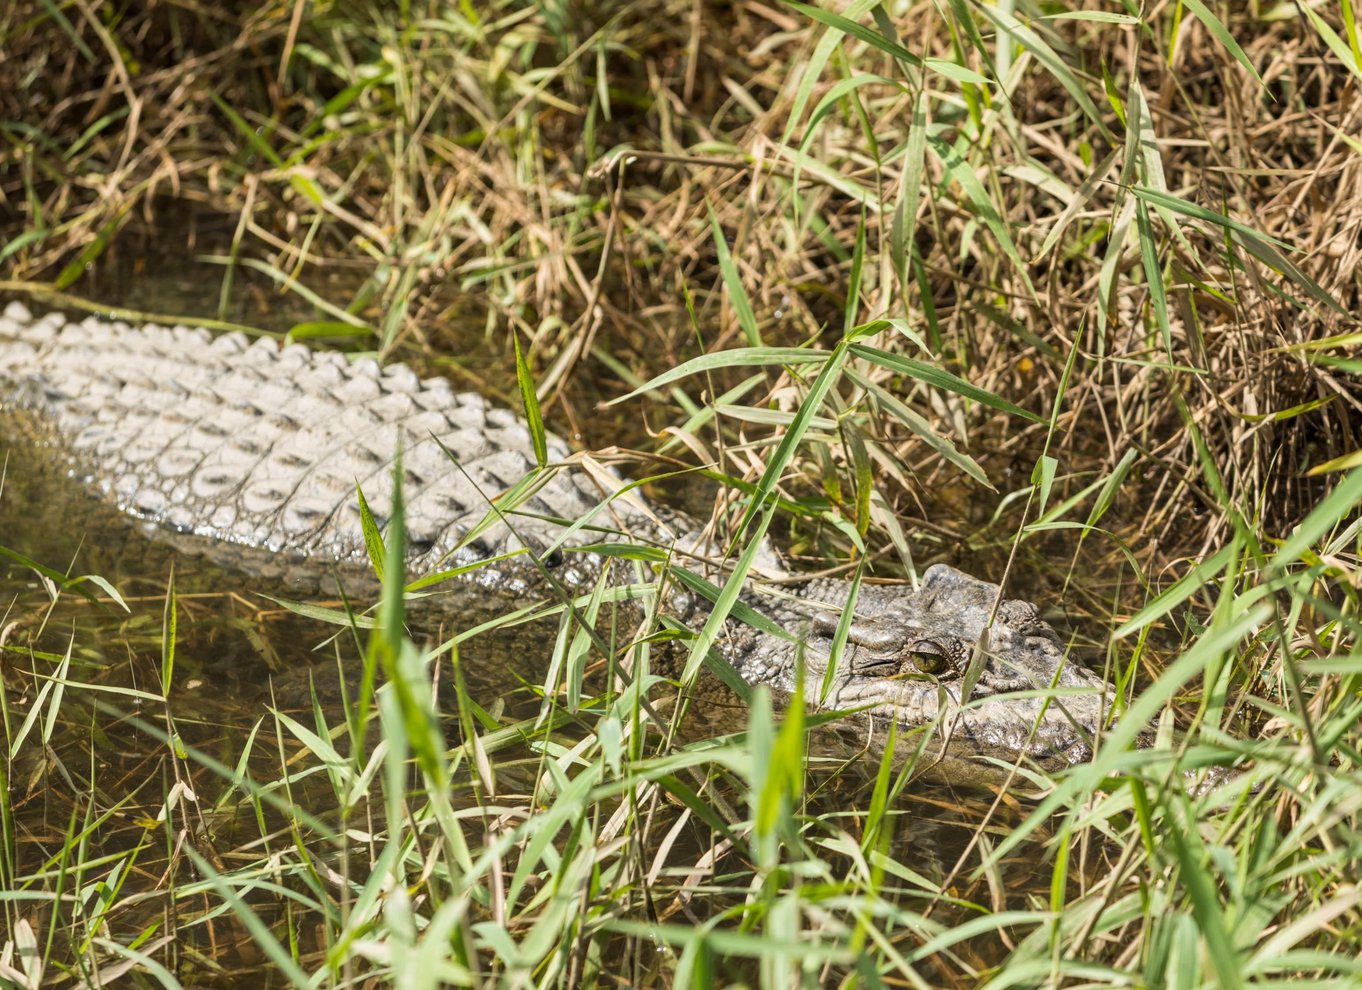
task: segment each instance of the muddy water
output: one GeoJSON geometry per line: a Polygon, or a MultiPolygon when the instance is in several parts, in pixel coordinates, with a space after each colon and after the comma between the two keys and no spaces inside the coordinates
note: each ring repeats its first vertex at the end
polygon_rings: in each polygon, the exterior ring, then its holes
{"type": "MultiPolygon", "coordinates": [[[[0,463],[8,459],[8,481],[0,493],[0,544],[62,572],[99,575],[111,581],[137,614],[133,619],[107,605],[93,606],[76,593],[63,594],[58,613],[102,643],[118,642],[130,623],[158,631],[172,568],[178,601],[189,614],[178,626],[180,685],[194,685],[233,724],[258,713],[261,700],[291,692],[285,699],[303,707],[310,699],[310,675],[335,670],[338,651],[358,652],[353,636],[336,637],[336,627],[298,617],[270,598],[318,600],[317,590],[272,586],[257,576],[222,571],[193,552],[193,541],[176,540],[173,549],[159,530],[127,518],[95,497],[73,478],[65,459],[33,441],[29,430],[11,414],[0,414],[0,463]]],[[[122,233],[72,291],[84,298],[112,308],[185,318],[186,323],[205,315],[279,334],[300,323],[335,319],[254,269],[234,270],[224,308],[217,312],[226,269],[217,261],[230,251],[231,229],[203,225],[192,215],[153,232],[132,228],[122,233]]],[[[422,328],[429,345],[407,347],[401,355],[422,375],[446,375],[461,389],[482,389],[511,402],[515,394],[514,356],[503,335],[489,334],[481,312],[454,299],[439,309],[444,318],[422,328]]],[[[513,718],[533,716],[540,703],[529,685],[542,681],[555,627],[550,623],[482,635],[464,648],[464,676],[474,697],[513,718]]],[[[443,597],[459,599],[412,612],[410,626],[416,641],[428,645],[445,641],[454,626],[466,628],[492,619],[519,605],[482,594],[460,596],[454,587],[443,597]]],[[[361,291],[363,272],[342,268],[306,272],[307,287],[335,305],[343,305],[361,291]]],[[[39,590],[31,571],[0,559],[0,601],[26,600],[39,590]]],[[[143,649],[126,649],[127,679],[134,682],[143,649]]],[[[317,346],[371,347],[372,338],[333,339],[317,346]]],[[[341,607],[340,597],[322,595],[321,605],[341,607]]],[[[41,302],[22,300],[37,312],[45,309],[41,302]]],[[[160,646],[149,652],[159,665],[160,646]]],[[[338,693],[332,676],[328,696],[338,693]]]]}
{"type": "MultiPolygon", "coordinates": [[[[74,808],[90,793],[100,806],[125,808],[102,838],[111,845],[134,845],[169,787],[164,747],[147,728],[166,726],[166,707],[127,694],[128,689],[160,694],[166,603],[172,580],[177,602],[177,635],[170,710],[182,740],[228,767],[237,765],[245,739],[270,704],[308,720],[314,690],[333,725],[342,717],[336,699],[362,665],[362,642],[332,625],[299,616],[274,600],[298,598],[300,591],[218,568],[91,496],[60,455],[35,442],[19,416],[0,414],[0,458],[6,469],[0,496],[0,544],[67,575],[99,574],[116,588],[130,610],[119,609],[101,588],[86,582],[90,600],[71,589],[56,594],[29,568],[0,558],[0,661],[12,719],[22,719],[67,651],[71,652],[68,689],[48,747],[26,746],[11,775],[11,804],[23,831],[35,841],[20,865],[32,868],[59,843],[74,808]]],[[[132,244],[107,256],[82,291],[108,305],[189,316],[213,312],[221,267],[197,264],[183,245],[162,252],[163,240],[132,244]]],[[[481,635],[461,649],[469,697],[506,722],[535,716],[556,628],[551,622],[481,635]]],[[[964,849],[991,798],[924,783],[905,799],[900,855],[927,876],[946,874],[964,849]]],[[[810,813],[845,816],[847,807],[863,807],[876,770],[873,759],[856,759],[856,731],[827,732],[814,743],[828,760],[813,774],[810,813]]],[[[441,349],[458,356],[459,368],[515,391],[512,359],[476,320],[440,327],[441,349]]],[[[324,317],[278,294],[271,282],[238,272],[226,318],[279,331],[296,322],[324,317]]],[[[413,613],[412,634],[427,645],[507,611],[512,604],[478,593],[413,613]]],[[[1041,857],[1029,850],[1004,867],[1011,895],[1049,890],[1041,857]]],[[[747,713],[730,698],[709,706],[698,723],[701,735],[740,731],[747,713]]],[[[258,835],[258,823],[247,813],[214,820],[213,844],[227,850],[258,835]]],[[[537,764],[526,752],[510,754],[498,767],[504,788],[531,790],[537,764]]],[[[257,761],[263,780],[278,778],[280,754],[264,745],[257,761]]],[[[221,791],[221,779],[206,770],[194,781],[206,797],[221,791]]],[[[344,299],[351,288],[342,275],[330,289],[332,299],[344,299]]],[[[200,232],[198,249],[208,251],[211,237],[200,232]]]]}

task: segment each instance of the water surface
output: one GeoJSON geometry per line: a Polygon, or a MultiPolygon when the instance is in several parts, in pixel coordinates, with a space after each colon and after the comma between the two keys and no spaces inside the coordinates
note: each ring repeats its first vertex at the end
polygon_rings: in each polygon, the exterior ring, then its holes
{"type": "MultiPolygon", "coordinates": [[[[0,560],[0,624],[5,686],[12,719],[23,719],[69,652],[65,696],[48,747],[26,746],[11,775],[12,806],[23,835],[20,869],[36,869],[61,843],[74,811],[86,802],[119,810],[100,835],[106,848],[135,847],[173,783],[164,745],[149,728],[170,725],[185,743],[230,768],[238,764],[248,735],[262,726],[268,706],[308,722],[316,698],[329,726],[342,721],[341,693],[354,691],[363,662],[364,634],[299,616],[278,601],[305,598],[314,605],[363,611],[370,603],[270,583],[256,575],[224,570],[101,500],[85,487],[61,452],[36,439],[31,420],[0,411],[0,456],[6,467],[0,498],[0,545],[67,575],[98,574],[118,590],[129,611],[120,608],[101,587],[87,582],[90,599],[68,588],[56,595],[29,567],[0,560]],[[147,700],[159,695],[166,656],[167,601],[173,585],[176,602],[174,670],[168,705],[147,700]]],[[[946,878],[958,861],[978,863],[975,831],[983,820],[995,834],[1019,811],[1015,801],[990,813],[993,796],[921,780],[896,807],[894,850],[927,877],[946,878]]],[[[505,723],[536,717],[543,703],[541,687],[554,645],[555,621],[490,632],[463,645],[459,656],[470,699],[505,723]]],[[[152,243],[110,253],[88,289],[105,303],[161,313],[205,314],[204,293],[215,288],[221,269],[196,262],[183,249],[159,250],[152,243]]],[[[865,726],[855,723],[815,734],[807,811],[855,833],[863,825],[853,808],[864,807],[878,767],[873,755],[860,755],[865,726]]],[[[504,613],[516,605],[471,587],[411,612],[411,634],[425,647],[504,613]]],[[[250,274],[239,274],[227,318],[276,330],[319,315],[250,274]]],[[[514,395],[514,370],[479,321],[439,328],[461,368],[474,376],[500,376],[501,390],[514,395]]],[[[681,741],[742,732],[747,710],[715,685],[704,684],[681,741]]],[[[1036,851],[1028,850],[1002,865],[1007,896],[1019,903],[1048,890],[1049,878],[1036,851]]],[[[210,845],[227,851],[258,836],[259,821],[239,802],[212,817],[210,845]]],[[[514,748],[497,755],[497,772],[506,791],[532,794],[539,763],[534,751],[514,748]]],[[[198,767],[193,783],[206,806],[228,789],[220,776],[198,767]]],[[[278,750],[261,745],[250,767],[265,781],[279,776],[278,750]]],[[[987,881],[957,879],[952,894],[988,900],[987,881]]],[[[565,740],[592,730],[594,714],[562,723],[565,740]]],[[[453,687],[446,676],[438,686],[446,712],[453,687]]],[[[614,390],[614,382],[584,385],[588,393],[614,390]]],[[[590,688],[604,689],[604,674],[597,664],[590,688]]],[[[708,840],[697,832],[692,841],[697,858],[708,840]]],[[[451,744],[460,740],[454,721],[446,728],[451,744]]]]}

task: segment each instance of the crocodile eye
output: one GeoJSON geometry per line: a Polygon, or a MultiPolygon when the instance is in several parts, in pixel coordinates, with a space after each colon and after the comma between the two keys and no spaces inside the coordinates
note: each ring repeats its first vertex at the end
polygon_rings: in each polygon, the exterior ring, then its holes
{"type": "Polygon", "coordinates": [[[553,569],[559,567],[563,563],[565,558],[560,548],[555,548],[542,560],[546,568],[553,569]]]}
{"type": "Polygon", "coordinates": [[[929,674],[938,674],[951,667],[946,649],[940,644],[931,640],[921,640],[908,650],[908,661],[921,672],[929,674]]]}

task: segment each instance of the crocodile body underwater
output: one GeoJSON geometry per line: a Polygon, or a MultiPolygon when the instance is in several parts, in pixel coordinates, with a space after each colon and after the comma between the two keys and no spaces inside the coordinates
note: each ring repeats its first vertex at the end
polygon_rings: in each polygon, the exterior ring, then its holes
{"type": "MultiPolygon", "coordinates": [[[[22,410],[93,494],[153,526],[165,538],[243,573],[323,583],[329,573],[366,573],[367,552],[356,483],[376,519],[391,510],[393,463],[401,448],[409,579],[485,561],[463,579],[475,593],[493,589],[526,594],[544,591],[540,557],[561,589],[585,592],[610,560],[575,547],[625,540],[670,550],[685,566],[710,554],[701,524],[680,514],[650,507],[615,473],[571,452],[560,438],[548,436],[549,470],[539,470],[531,434],[519,416],[437,378],[421,380],[410,368],[234,334],[32,314],[14,302],[0,316],[0,409],[22,410]],[[533,473],[532,492],[503,515],[488,505],[533,473]],[[591,519],[564,543],[565,520],[591,519]]],[[[1027,601],[1001,599],[998,587],[940,563],[926,570],[918,586],[861,586],[835,672],[828,674],[839,618],[851,595],[850,581],[784,574],[776,552],[763,546],[758,559],[781,578],[779,596],[745,591],[743,601],[769,621],[758,627],[730,619],[714,646],[745,681],[790,691],[802,662],[811,706],[863,710],[910,727],[934,723],[953,750],[1058,766],[1088,759],[1107,714],[1108,686],[1068,656],[1057,634],[1027,601]]],[[[690,620],[706,606],[683,591],[669,598],[667,608],[690,620]]]]}

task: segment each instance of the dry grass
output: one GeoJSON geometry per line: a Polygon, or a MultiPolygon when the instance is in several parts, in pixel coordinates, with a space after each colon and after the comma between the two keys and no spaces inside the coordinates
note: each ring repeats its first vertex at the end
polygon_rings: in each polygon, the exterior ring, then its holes
{"type": "MultiPolygon", "coordinates": [[[[334,269],[361,273],[350,298],[327,300],[326,319],[360,328],[379,349],[442,353],[441,317],[472,297],[495,329],[523,333],[546,405],[577,378],[617,376],[629,387],[701,353],[742,345],[835,347],[850,327],[885,318],[879,345],[953,373],[1042,417],[1036,425],[857,356],[816,413],[827,417],[773,481],[800,508],[781,536],[791,551],[834,566],[862,533],[890,571],[897,525],[930,554],[1028,551],[1027,570],[1066,573],[1083,546],[1132,587],[1209,560],[1185,591],[1135,602],[1120,634],[1089,624],[1116,668],[1138,672],[1116,690],[1128,710],[1185,729],[1156,752],[1110,747],[1002,826],[987,812],[969,851],[966,912],[938,926],[935,905],[885,852],[906,777],[885,766],[846,820],[801,803],[806,754],[758,709],[745,736],[723,739],[696,793],[660,747],[620,769],[590,725],[579,739],[529,729],[538,774],[486,839],[476,873],[430,851],[453,839],[434,785],[384,795],[418,800],[385,835],[431,900],[393,906],[426,922],[453,903],[457,964],[549,983],[612,976],[613,951],[629,955],[632,977],[664,983],[723,961],[745,978],[943,983],[1243,983],[1357,977],[1357,501],[1362,402],[1356,346],[1362,247],[1362,65],[1350,1],[1072,4],[1110,17],[1041,18],[1053,5],[1018,0],[1019,27],[988,2],[846,6],[861,36],[837,37],[825,13],[758,1],[594,5],[589,23],[566,4],[468,10],[418,1],[404,32],[378,3],[257,5],[232,16],[172,0],[116,8],[31,1],[0,12],[0,200],[4,290],[73,290],[121,229],[194,205],[233,230],[221,294],[247,265],[293,291],[334,269]],[[983,465],[998,493],[975,482],[872,393],[880,384],[983,465]],[[997,864],[1027,839],[1042,841],[1053,881],[1009,895],[997,864]],[[1254,770],[1216,795],[1185,793],[1187,771],[1250,759],[1254,770]],[[756,835],[741,799],[765,794],[783,809],[756,835]],[[535,959],[503,951],[502,934],[520,949],[536,930],[560,939],[535,959]],[[560,863],[527,856],[548,847],[565,819],[576,829],[560,863]],[[520,870],[509,903],[468,907],[520,870]],[[799,937],[832,953],[820,970],[794,949],[799,937]],[[572,904],[541,897],[570,869],[572,904]],[[963,917],[995,941],[952,941],[963,917]],[[578,807],[562,797],[579,782],[591,799],[578,807]]],[[[807,369],[771,362],[746,390],[711,408],[748,370],[693,377],[633,401],[667,456],[756,483],[810,391],[807,369]]],[[[349,945],[357,930],[298,846],[280,868],[315,895],[318,945],[349,945]]],[[[363,862],[371,965],[405,937],[407,917],[377,921],[383,873],[363,862]]],[[[461,697],[465,748],[448,753],[452,767],[513,722],[475,727],[461,697]]],[[[1068,596],[1101,613],[1104,583],[1084,579],[1068,596]]],[[[335,979],[336,961],[275,944],[335,979]]],[[[279,750],[318,750],[275,722],[279,750]]],[[[201,872],[194,896],[227,902],[201,872]]]]}
{"type": "MultiPolygon", "coordinates": [[[[915,69],[853,38],[811,69],[823,31],[798,11],[759,4],[610,4],[560,38],[551,32],[566,11],[495,8],[474,21],[418,22],[416,41],[369,11],[316,13],[295,24],[284,7],[245,8],[235,16],[159,1],[109,21],[76,3],[65,26],[38,4],[18,4],[0,28],[8,56],[0,104],[9,146],[3,156],[8,278],[72,284],[118,228],[197,202],[235,225],[234,260],[257,259],[282,281],[342,263],[370,273],[348,306],[388,345],[431,324],[457,294],[478,293],[498,321],[530,335],[544,395],[553,395],[600,341],[633,349],[637,374],[744,337],[718,275],[710,212],[725,232],[763,342],[797,342],[842,329],[855,234],[863,215],[868,258],[854,313],[905,319],[945,366],[1044,415],[1072,349],[1079,355],[1055,440],[1065,479],[1108,473],[1133,449],[1144,510],[1132,527],[1154,556],[1202,552],[1230,531],[1213,480],[1200,469],[1193,436],[1201,435],[1237,511],[1281,534],[1320,494],[1304,473],[1357,447],[1358,371],[1339,343],[1359,305],[1358,73],[1341,63],[1309,21],[1243,8],[1225,22],[1261,82],[1201,22],[1161,4],[1139,25],[1071,20],[1031,21],[1097,114],[1086,114],[1035,51],[1012,52],[1010,96],[915,69]],[[1256,261],[1223,223],[1147,207],[1129,187],[1155,188],[1280,241],[1308,286],[1256,261]],[[930,141],[925,159],[914,160],[908,123],[921,93],[930,141]],[[895,211],[914,207],[910,258],[892,248],[895,211]],[[1140,251],[1148,243],[1158,266],[1168,313],[1163,326],[1140,251]],[[859,72],[887,80],[846,87],[830,107],[819,103],[834,85],[859,72]],[[1145,146],[1118,137],[1142,99],[1145,146]],[[947,173],[951,163],[975,176],[972,190],[947,173]],[[700,320],[693,330],[682,299],[690,291],[700,320]]],[[[965,22],[919,3],[893,22],[911,50],[982,72],[1000,71],[994,26],[984,15],[965,22]],[[972,30],[988,32],[983,50],[968,41],[972,30]]],[[[1010,450],[1034,458],[1040,436],[935,402],[936,423],[1005,466],[1010,450]]],[[[920,481],[886,486],[891,504],[911,517],[939,482],[917,446],[889,445],[920,481]]],[[[752,463],[718,455],[724,470],[750,476],[752,463]]],[[[775,380],[769,396],[787,407],[794,394],[775,380]]]]}

